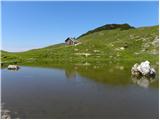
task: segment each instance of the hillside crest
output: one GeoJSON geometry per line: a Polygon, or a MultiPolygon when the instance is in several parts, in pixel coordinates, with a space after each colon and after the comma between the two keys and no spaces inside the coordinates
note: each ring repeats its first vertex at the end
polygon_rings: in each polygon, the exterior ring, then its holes
{"type": "Polygon", "coordinates": [[[123,24],[106,24],[102,26],[98,27],[83,34],[78,37],[79,38],[83,36],[87,35],[91,33],[98,32],[104,30],[109,30],[118,29],[123,30],[134,29],[135,27],[128,25],[130,24],[125,23],[123,24]]]}

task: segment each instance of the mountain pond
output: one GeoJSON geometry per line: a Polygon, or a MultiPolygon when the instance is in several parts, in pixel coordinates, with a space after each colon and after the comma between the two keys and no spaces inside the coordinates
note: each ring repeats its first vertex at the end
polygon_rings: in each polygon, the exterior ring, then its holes
{"type": "Polygon", "coordinates": [[[158,74],[155,79],[143,78],[143,77],[139,79],[132,77],[130,72],[130,68],[125,68],[122,66],[109,67],[94,66],[90,67],[86,65],[82,67],[76,66],[72,68],[45,67],[21,66],[18,71],[12,71],[2,67],[1,72],[2,77],[1,82],[1,88],[2,98],[1,102],[2,112],[8,110],[8,116],[11,118],[35,118],[39,119],[56,118],[97,118],[97,119],[102,118],[144,118],[158,118],[159,95],[158,82],[158,74]]]}

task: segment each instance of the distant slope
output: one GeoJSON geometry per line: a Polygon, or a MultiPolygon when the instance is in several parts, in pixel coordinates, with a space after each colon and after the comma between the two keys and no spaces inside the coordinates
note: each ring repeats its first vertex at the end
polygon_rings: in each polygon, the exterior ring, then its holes
{"type": "Polygon", "coordinates": [[[116,62],[134,61],[138,62],[144,60],[148,60],[152,62],[158,62],[158,30],[158,26],[145,27],[139,28],[134,28],[127,24],[121,24],[123,25],[118,24],[114,25],[106,25],[95,29],[80,36],[77,40],[83,43],[77,46],[67,46],[63,44],[60,44],[47,47],[39,49],[34,49],[29,51],[16,53],[8,53],[2,52],[2,61],[8,62],[15,61],[15,60],[20,63],[34,64],[35,63],[47,63],[61,63],[65,64],[78,63],[78,64],[85,63],[93,63],[100,64],[104,63],[113,62],[118,63],[116,62]]]}
{"type": "Polygon", "coordinates": [[[123,30],[134,29],[134,27],[133,27],[128,24],[107,24],[105,25],[104,25],[100,27],[96,28],[93,30],[88,31],[88,32],[83,34],[78,37],[79,38],[86,35],[96,32],[98,32],[104,30],[109,30],[118,29],[123,30]]]}

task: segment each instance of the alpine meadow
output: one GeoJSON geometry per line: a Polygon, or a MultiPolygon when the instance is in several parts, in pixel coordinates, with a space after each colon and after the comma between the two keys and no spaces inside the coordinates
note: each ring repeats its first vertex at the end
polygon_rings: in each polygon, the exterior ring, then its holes
{"type": "Polygon", "coordinates": [[[159,34],[158,11],[159,8],[158,1],[69,1],[2,1],[2,37],[1,60],[1,118],[4,119],[158,119],[159,117],[159,34]]]}

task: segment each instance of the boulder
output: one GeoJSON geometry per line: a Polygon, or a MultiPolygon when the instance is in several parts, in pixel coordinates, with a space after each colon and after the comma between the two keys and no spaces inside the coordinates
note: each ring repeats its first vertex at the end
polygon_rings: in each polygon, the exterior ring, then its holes
{"type": "Polygon", "coordinates": [[[141,74],[137,68],[139,66],[137,62],[132,68],[131,70],[131,74],[135,76],[139,76],[141,74]]]}
{"type": "Polygon", "coordinates": [[[136,63],[132,68],[131,71],[132,75],[139,76],[139,75],[146,76],[155,76],[156,72],[155,69],[150,66],[150,62],[148,61],[144,61],[146,62],[141,62],[141,64],[140,65],[136,63]]]}
{"type": "Polygon", "coordinates": [[[17,65],[8,65],[8,69],[13,70],[18,70],[19,68],[19,66],[17,65]]]}
{"type": "Polygon", "coordinates": [[[142,62],[139,66],[138,64],[137,70],[141,73],[143,74],[141,75],[145,75],[149,74],[151,68],[150,65],[149,61],[144,61],[146,62],[142,62]]]}

